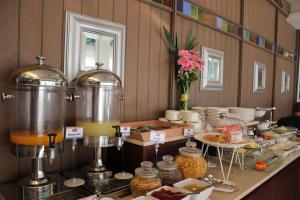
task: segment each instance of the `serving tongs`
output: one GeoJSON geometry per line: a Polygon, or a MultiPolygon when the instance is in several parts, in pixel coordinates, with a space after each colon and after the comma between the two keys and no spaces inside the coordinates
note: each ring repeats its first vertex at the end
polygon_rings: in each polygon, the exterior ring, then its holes
{"type": "Polygon", "coordinates": [[[137,128],[131,128],[132,131],[135,131],[139,133],[148,132],[150,132],[152,130],[157,131],[167,129],[173,128],[172,127],[171,125],[165,126],[156,126],[144,125],[146,126],[142,126],[137,128]]]}
{"type": "Polygon", "coordinates": [[[232,192],[236,190],[237,188],[234,184],[230,184],[226,183],[227,181],[222,180],[214,178],[213,175],[209,174],[211,175],[209,175],[202,180],[209,184],[211,185],[209,186],[214,186],[216,190],[217,188],[222,190],[222,189],[226,190],[230,191],[228,190],[232,191],[232,192]]]}

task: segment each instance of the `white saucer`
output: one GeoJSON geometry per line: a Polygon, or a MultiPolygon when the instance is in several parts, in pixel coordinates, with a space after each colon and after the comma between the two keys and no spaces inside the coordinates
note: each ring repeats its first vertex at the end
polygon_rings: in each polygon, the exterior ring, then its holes
{"type": "Polygon", "coordinates": [[[114,175],[114,176],[116,179],[123,180],[131,179],[133,176],[131,173],[123,172],[121,172],[114,175]]]}
{"type": "Polygon", "coordinates": [[[82,179],[78,178],[71,178],[73,179],[69,179],[65,181],[64,180],[64,185],[68,187],[77,187],[82,185],[86,182],[82,179]]]}

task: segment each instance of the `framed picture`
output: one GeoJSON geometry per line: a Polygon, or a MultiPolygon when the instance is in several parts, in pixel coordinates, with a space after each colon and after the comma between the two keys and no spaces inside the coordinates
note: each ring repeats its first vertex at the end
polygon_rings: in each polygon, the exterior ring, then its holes
{"type": "Polygon", "coordinates": [[[202,58],[204,59],[204,63],[205,63],[204,69],[201,74],[201,90],[223,90],[223,86],[224,66],[224,52],[206,47],[202,47],[202,58]]]}
{"type": "Polygon", "coordinates": [[[254,66],[253,83],[253,92],[264,92],[266,89],[266,64],[264,64],[254,61],[254,66]]]}
{"type": "Polygon", "coordinates": [[[282,70],[281,81],[281,94],[288,94],[290,89],[290,73],[286,71],[282,70]]]}

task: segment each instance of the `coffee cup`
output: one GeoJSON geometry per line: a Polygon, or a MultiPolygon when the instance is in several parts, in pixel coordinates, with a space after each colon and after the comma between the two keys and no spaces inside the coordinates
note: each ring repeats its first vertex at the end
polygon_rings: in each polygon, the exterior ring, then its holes
{"type": "Polygon", "coordinates": [[[181,115],[180,111],[174,110],[167,110],[165,113],[165,118],[170,121],[174,121],[179,120],[181,119],[181,115]]]}

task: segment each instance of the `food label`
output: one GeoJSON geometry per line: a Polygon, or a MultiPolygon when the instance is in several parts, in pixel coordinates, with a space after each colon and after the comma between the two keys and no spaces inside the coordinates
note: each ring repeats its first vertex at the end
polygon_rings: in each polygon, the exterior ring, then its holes
{"type": "Polygon", "coordinates": [[[150,141],[153,141],[154,142],[163,144],[165,141],[165,132],[159,131],[155,131],[151,130],[150,135],[150,141]]]}
{"type": "Polygon", "coordinates": [[[129,137],[130,136],[130,132],[131,128],[129,127],[120,127],[120,131],[123,137],[129,137]]]}
{"type": "Polygon", "coordinates": [[[83,127],[66,127],[65,139],[79,139],[83,138],[83,127]]]}
{"type": "Polygon", "coordinates": [[[91,195],[93,196],[83,197],[85,198],[81,198],[78,200],[97,200],[97,198],[98,200],[97,195],[91,195]]]}
{"type": "Polygon", "coordinates": [[[187,137],[191,137],[193,134],[193,129],[191,128],[184,128],[184,136],[187,137]]]}

